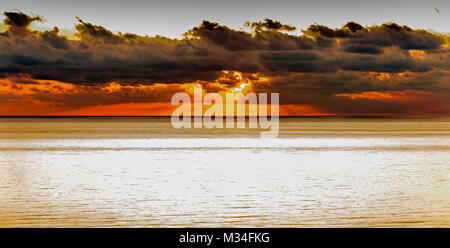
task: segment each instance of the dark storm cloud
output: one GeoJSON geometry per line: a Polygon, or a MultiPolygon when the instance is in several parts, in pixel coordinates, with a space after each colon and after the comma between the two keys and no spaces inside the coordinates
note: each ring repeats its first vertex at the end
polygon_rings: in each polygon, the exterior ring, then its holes
{"type": "Polygon", "coordinates": [[[4,12],[4,14],[6,18],[4,20],[4,24],[13,27],[27,27],[34,21],[43,21],[43,18],[39,16],[30,16],[20,12],[4,12]]]}
{"type": "Polygon", "coordinates": [[[269,30],[275,30],[288,31],[292,31],[296,30],[296,27],[290,25],[282,24],[282,23],[278,21],[274,21],[270,19],[267,18],[263,21],[265,22],[254,22],[250,23],[248,22],[247,21],[246,26],[249,26],[256,31],[269,30]]]}
{"type": "Polygon", "coordinates": [[[318,25],[314,24],[315,25],[312,25],[307,29],[305,33],[308,33],[314,35],[314,36],[319,35],[330,38],[340,38],[347,37],[349,36],[349,32],[346,30],[340,29],[336,29],[334,30],[328,27],[322,25],[318,25]]]}
{"type": "MultiPolygon", "coordinates": [[[[450,56],[448,45],[448,36],[417,30],[391,23],[366,27],[351,21],[338,29],[333,29],[317,24],[311,25],[300,35],[290,33],[295,27],[268,19],[261,22],[247,23],[252,31],[235,30],[217,23],[204,21],[197,27],[187,31],[183,39],[172,39],[159,36],[151,37],[125,33],[114,33],[101,26],[92,24],[77,18],[79,23],[75,27],[78,40],[68,39],[59,33],[58,27],[48,31],[33,31],[28,28],[33,21],[43,21],[39,16],[32,17],[22,13],[5,12],[7,30],[0,34],[0,76],[9,77],[16,75],[27,75],[34,79],[57,80],[82,85],[99,85],[115,81],[124,84],[180,83],[201,81],[214,81],[222,75],[222,70],[234,70],[246,73],[259,73],[264,76],[278,79],[278,83],[273,83],[270,87],[277,91],[283,90],[322,93],[357,92],[395,88],[399,90],[448,90],[448,87],[439,86],[435,84],[411,80],[407,83],[389,82],[389,85],[374,85],[368,72],[389,73],[416,72],[415,78],[424,73],[436,72],[449,70],[450,56]],[[422,55],[413,57],[409,50],[420,50],[422,55]]],[[[445,73],[441,77],[446,78],[449,76],[445,73]]]]}
{"type": "Polygon", "coordinates": [[[351,45],[344,48],[345,53],[346,52],[355,53],[369,54],[373,54],[374,55],[383,53],[383,50],[380,48],[375,46],[359,45],[351,45]]]}
{"type": "Polygon", "coordinates": [[[70,47],[66,38],[64,37],[58,36],[59,29],[56,26],[54,29],[50,31],[46,31],[41,34],[41,38],[49,43],[53,48],[58,49],[69,49],[70,47]]]}
{"type": "Polygon", "coordinates": [[[338,29],[333,29],[320,25],[311,25],[308,29],[304,30],[304,33],[314,36],[321,36],[327,38],[342,38],[343,45],[359,45],[364,46],[371,45],[373,50],[375,48],[372,46],[383,47],[395,46],[407,50],[412,49],[429,50],[438,49],[444,42],[443,38],[423,30],[414,30],[406,26],[401,26],[395,23],[386,23],[378,26],[364,27],[354,22],[350,22],[338,29]]]}
{"type": "Polygon", "coordinates": [[[121,37],[115,35],[110,31],[101,26],[90,24],[92,23],[87,23],[82,20],[78,17],[76,17],[76,18],[80,23],[75,26],[75,27],[78,32],[78,34],[82,39],[87,40],[92,40],[95,42],[96,40],[100,40],[104,42],[106,44],[116,44],[120,43],[124,41],[121,37]]]}
{"type": "Polygon", "coordinates": [[[317,45],[313,39],[303,36],[288,35],[279,31],[288,29],[282,25],[281,27],[274,27],[266,23],[268,19],[267,18],[265,23],[250,24],[257,26],[254,33],[234,30],[214,22],[203,21],[201,25],[192,29],[184,35],[188,38],[195,38],[200,39],[208,43],[219,46],[231,51],[250,50],[279,50],[312,49],[317,45]],[[267,24],[270,28],[265,27],[267,24]]]}

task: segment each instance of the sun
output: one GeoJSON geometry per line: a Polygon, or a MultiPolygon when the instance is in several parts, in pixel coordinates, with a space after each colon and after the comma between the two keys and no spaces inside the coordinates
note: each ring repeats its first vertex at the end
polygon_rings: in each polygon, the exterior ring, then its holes
{"type": "Polygon", "coordinates": [[[250,83],[242,83],[238,86],[240,87],[233,88],[232,91],[233,92],[239,92],[243,93],[249,90],[250,86],[250,83]]]}

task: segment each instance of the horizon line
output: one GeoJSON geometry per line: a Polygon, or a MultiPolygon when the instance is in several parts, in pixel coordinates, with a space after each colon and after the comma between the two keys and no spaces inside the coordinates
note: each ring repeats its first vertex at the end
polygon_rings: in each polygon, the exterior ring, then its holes
{"type": "MultiPolygon", "coordinates": [[[[338,118],[385,118],[422,118],[445,117],[450,117],[450,115],[445,115],[279,115],[278,118],[312,118],[331,118],[329,117],[338,118]]],[[[167,115],[22,115],[0,115],[0,118],[95,118],[108,117],[106,118],[115,117],[137,117],[147,118],[151,117],[162,118],[170,118],[173,116],[167,115]]],[[[265,116],[233,116],[233,118],[245,117],[246,119],[252,117],[272,117],[269,115],[265,116]]],[[[188,116],[194,118],[204,116],[188,116]]],[[[221,116],[223,119],[229,116],[221,116]]]]}

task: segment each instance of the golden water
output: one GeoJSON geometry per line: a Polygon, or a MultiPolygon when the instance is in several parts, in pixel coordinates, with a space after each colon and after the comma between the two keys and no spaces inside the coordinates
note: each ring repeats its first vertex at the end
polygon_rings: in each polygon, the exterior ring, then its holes
{"type": "Polygon", "coordinates": [[[279,139],[259,139],[260,129],[172,129],[169,118],[0,118],[0,227],[450,227],[450,117],[434,118],[281,118],[279,139]]]}

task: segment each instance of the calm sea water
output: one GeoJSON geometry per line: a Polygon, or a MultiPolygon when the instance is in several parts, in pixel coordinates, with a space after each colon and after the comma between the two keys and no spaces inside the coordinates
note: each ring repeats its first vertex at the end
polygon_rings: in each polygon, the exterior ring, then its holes
{"type": "Polygon", "coordinates": [[[258,129],[172,129],[169,118],[0,118],[0,227],[450,227],[450,118],[281,118],[279,139],[260,139],[258,129]]]}

